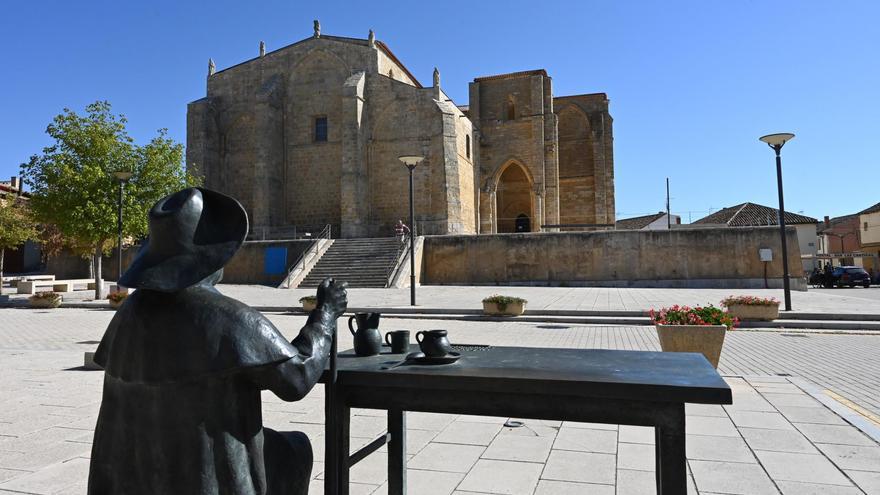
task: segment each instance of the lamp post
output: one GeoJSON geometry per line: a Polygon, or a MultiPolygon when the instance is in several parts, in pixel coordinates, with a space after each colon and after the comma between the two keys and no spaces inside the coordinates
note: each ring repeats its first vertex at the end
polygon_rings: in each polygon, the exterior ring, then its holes
{"type": "Polygon", "coordinates": [[[779,222],[782,248],[783,280],[785,311],[791,311],[791,299],[786,238],[785,231],[785,227],[782,172],[781,159],[781,150],[784,144],[795,137],[793,133],[779,133],[762,136],[759,140],[766,143],[775,151],[779,207],[779,222]]]}
{"type": "Polygon", "coordinates": [[[410,279],[411,306],[416,306],[416,285],[415,270],[414,247],[414,234],[415,230],[414,215],[414,193],[413,172],[416,166],[424,160],[424,156],[406,155],[398,158],[409,169],[409,197],[410,219],[410,268],[411,272],[410,279]]]}
{"type": "Polygon", "coordinates": [[[122,215],[122,208],[124,184],[128,182],[132,176],[132,172],[126,171],[117,171],[113,173],[113,175],[119,183],[118,194],[118,216],[117,220],[118,234],[118,240],[117,253],[118,261],[117,284],[117,291],[119,288],[118,281],[122,275],[122,236],[123,232],[122,215]]]}

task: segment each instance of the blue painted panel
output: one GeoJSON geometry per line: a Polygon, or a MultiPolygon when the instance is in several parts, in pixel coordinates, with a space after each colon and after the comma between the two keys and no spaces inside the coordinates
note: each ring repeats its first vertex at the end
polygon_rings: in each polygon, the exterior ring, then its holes
{"type": "Polygon", "coordinates": [[[264,252],[264,274],[271,275],[281,274],[286,272],[287,256],[287,247],[267,247],[264,252]]]}

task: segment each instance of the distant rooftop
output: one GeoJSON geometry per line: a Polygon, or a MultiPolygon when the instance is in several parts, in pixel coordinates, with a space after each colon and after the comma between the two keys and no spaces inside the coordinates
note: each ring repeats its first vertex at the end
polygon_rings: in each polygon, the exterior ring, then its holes
{"type": "Polygon", "coordinates": [[[856,229],[858,228],[858,213],[853,214],[837,217],[829,218],[827,224],[823,220],[817,230],[817,233],[829,232],[833,232],[841,228],[850,228],[853,226],[848,224],[854,224],[856,229]]]}
{"type": "Polygon", "coordinates": [[[640,230],[646,227],[655,221],[663,217],[666,213],[661,211],[655,214],[648,215],[617,220],[615,223],[615,228],[619,230],[640,230]]]}
{"type": "Polygon", "coordinates": [[[536,69],[538,70],[533,70],[514,72],[495,75],[485,76],[479,77],[474,79],[474,82],[479,82],[492,80],[505,79],[510,79],[521,78],[530,76],[535,75],[541,75],[547,78],[547,72],[543,69],[536,69]]]}
{"type": "Polygon", "coordinates": [[[880,212],[880,203],[878,203],[868,208],[857,213],[859,215],[875,213],[880,212]]]}
{"type": "Polygon", "coordinates": [[[608,100],[607,94],[603,92],[599,92],[597,93],[589,93],[573,95],[555,96],[554,99],[575,98],[586,98],[604,100],[608,100]]]}
{"type": "MultiPolygon", "coordinates": [[[[732,227],[778,225],[778,209],[747,202],[731,207],[725,208],[693,222],[693,224],[725,224],[732,227]]],[[[819,223],[818,219],[786,211],[785,220],[786,225],[807,224],[814,224],[819,223]]]]}
{"type": "MultiPolygon", "coordinates": [[[[313,36],[303,39],[268,52],[265,55],[269,55],[303,43],[318,39],[330,40],[364,46],[369,46],[369,40],[365,39],[327,35],[322,34],[320,38],[316,38],[313,36]]],[[[379,40],[375,40],[376,47],[381,50],[398,65],[414,83],[416,87],[422,88],[423,87],[418,80],[409,70],[396,56],[385,43],[379,40]]],[[[256,57],[225,68],[217,70],[215,74],[246,64],[259,60],[262,57],[256,57]]]]}

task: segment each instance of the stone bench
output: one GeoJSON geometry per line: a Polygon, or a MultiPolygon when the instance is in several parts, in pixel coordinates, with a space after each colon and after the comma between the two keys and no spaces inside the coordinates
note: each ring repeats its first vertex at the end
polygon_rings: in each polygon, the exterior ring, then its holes
{"type": "Polygon", "coordinates": [[[10,282],[14,285],[20,281],[40,281],[55,280],[55,275],[18,275],[14,276],[5,276],[1,279],[3,283],[10,282]]]}
{"type": "Polygon", "coordinates": [[[95,284],[93,279],[72,279],[68,280],[37,280],[31,281],[19,280],[17,287],[17,294],[35,294],[38,288],[47,288],[51,287],[51,290],[55,292],[71,292],[77,289],[77,286],[80,286],[80,290],[95,290],[95,284]]]}

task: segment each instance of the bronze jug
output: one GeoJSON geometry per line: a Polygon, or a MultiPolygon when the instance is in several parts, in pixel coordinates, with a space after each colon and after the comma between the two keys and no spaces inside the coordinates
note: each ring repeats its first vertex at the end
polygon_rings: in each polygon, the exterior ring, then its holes
{"type": "Polygon", "coordinates": [[[382,345],[382,338],[378,329],[381,313],[356,313],[349,318],[348,325],[351,332],[354,338],[354,346],[355,354],[359,356],[372,356],[380,353],[382,345]],[[352,324],[353,320],[357,322],[357,330],[355,330],[352,324]]]}

